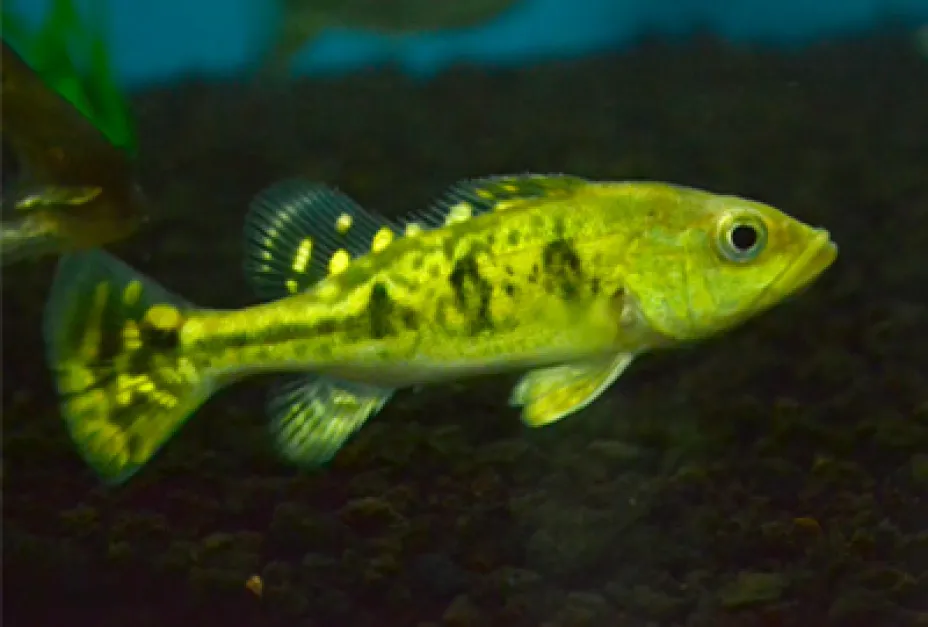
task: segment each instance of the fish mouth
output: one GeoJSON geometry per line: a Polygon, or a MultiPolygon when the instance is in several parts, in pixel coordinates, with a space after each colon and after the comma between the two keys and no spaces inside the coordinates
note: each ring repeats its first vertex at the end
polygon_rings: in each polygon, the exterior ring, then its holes
{"type": "Polygon", "coordinates": [[[832,241],[828,232],[823,229],[815,229],[815,236],[810,244],[799,258],[775,281],[774,292],[779,294],[794,293],[808,286],[833,263],[837,256],[838,250],[837,245],[832,241]]]}

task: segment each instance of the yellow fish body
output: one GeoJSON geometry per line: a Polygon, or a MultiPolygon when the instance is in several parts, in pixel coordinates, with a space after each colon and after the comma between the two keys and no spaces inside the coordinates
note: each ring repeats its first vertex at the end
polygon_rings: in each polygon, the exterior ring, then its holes
{"type": "Polygon", "coordinates": [[[526,371],[512,392],[510,404],[521,407],[523,421],[534,426],[549,424],[590,404],[643,352],[711,336],[765,310],[814,280],[836,258],[837,250],[826,231],[810,227],[763,203],[682,187],[652,182],[593,182],[574,177],[525,175],[482,179],[455,184],[440,203],[400,224],[366,212],[341,192],[300,180],[280,183],[257,195],[246,222],[246,270],[257,292],[270,302],[228,312],[193,307],[103,252],[82,252],[62,258],[46,312],[45,330],[49,361],[61,396],[63,416],[84,458],[109,482],[122,482],[144,465],[187,418],[218,388],[248,374],[268,371],[304,373],[274,395],[271,402],[271,431],[282,457],[303,465],[321,465],[399,388],[493,372],[526,371]]]}

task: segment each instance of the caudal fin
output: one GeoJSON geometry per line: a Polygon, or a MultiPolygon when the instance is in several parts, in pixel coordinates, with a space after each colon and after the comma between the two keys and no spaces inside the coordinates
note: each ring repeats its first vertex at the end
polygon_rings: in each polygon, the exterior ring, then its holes
{"type": "Polygon", "coordinates": [[[63,256],[59,263],[44,316],[46,355],[61,401],[61,412],[77,448],[90,466],[109,484],[123,483],[141,468],[214,391],[216,385],[180,349],[180,334],[189,306],[179,298],[106,253],[96,250],[63,256]]]}

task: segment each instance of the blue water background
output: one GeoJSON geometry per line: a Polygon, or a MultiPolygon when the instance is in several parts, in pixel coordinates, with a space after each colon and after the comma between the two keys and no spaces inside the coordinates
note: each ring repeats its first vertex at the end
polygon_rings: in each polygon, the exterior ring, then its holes
{"type": "MultiPolygon", "coordinates": [[[[833,36],[862,31],[893,21],[915,27],[928,20],[928,0],[524,0],[484,26],[456,31],[390,37],[351,31],[327,31],[296,57],[295,70],[303,74],[342,73],[389,63],[415,76],[429,77],[453,63],[466,62],[487,65],[515,65],[548,58],[564,58],[628,46],[646,34],[682,39],[695,32],[710,32],[731,42],[793,47],[833,36]]],[[[273,14],[268,0],[109,0],[110,18],[107,28],[113,49],[116,74],[128,88],[199,74],[233,76],[252,69],[267,38],[273,14]]],[[[48,8],[49,0],[18,0],[14,5],[24,18],[36,21],[48,8]]]]}

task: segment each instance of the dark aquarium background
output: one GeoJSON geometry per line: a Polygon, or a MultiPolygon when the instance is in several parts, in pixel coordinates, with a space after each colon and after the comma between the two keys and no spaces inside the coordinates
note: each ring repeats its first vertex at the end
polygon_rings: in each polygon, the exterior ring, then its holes
{"type": "MultiPolygon", "coordinates": [[[[54,257],[4,268],[2,279],[3,615],[8,627],[167,627],[277,625],[309,627],[893,627],[928,625],[928,86],[928,1],[878,0],[499,0],[478,24],[432,26],[440,1],[394,3],[418,29],[404,29],[387,0],[330,6],[285,74],[269,79],[259,61],[282,25],[316,2],[111,0],[103,17],[113,67],[130,101],[137,129],[139,181],[155,210],[134,237],[107,247],[123,260],[200,305],[227,309],[255,302],[242,274],[242,222],[252,195],[276,180],[297,175],[331,184],[390,217],[423,207],[459,178],[509,173],[564,172],[595,179],[656,179],[762,199],[805,221],[827,227],[840,247],[839,260],[809,290],[734,332],[689,348],[641,358],[596,404],[558,424],[530,432],[506,403],[514,375],[402,392],[322,470],[303,474],[275,459],[266,434],[265,401],[272,378],[251,378],[211,398],[152,462],[123,487],[105,488],[78,457],[61,420],[43,354],[41,315],[55,266],[54,257]]],[[[7,3],[35,23],[49,7],[43,1],[7,3]]]]}

